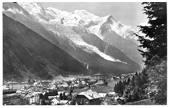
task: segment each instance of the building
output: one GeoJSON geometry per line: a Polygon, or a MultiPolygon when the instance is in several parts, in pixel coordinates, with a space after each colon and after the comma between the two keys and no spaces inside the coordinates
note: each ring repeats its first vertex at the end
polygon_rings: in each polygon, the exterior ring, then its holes
{"type": "Polygon", "coordinates": [[[56,105],[60,104],[60,103],[59,99],[55,98],[54,97],[51,101],[51,105],[56,105]]]}
{"type": "Polygon", "coordinates": [[[29,105],[34,104],[40,104],[40,96],[41,92],[32,92],[34,93],[30,93],[25,96],[25,98],[27,102],[29,105]]]}
{"type": "Polygon", "coordinates": [[[77,95],[74,97],[73,98],[70,104],[73,105],[100,105],[101,104],[101,100],[102,96],[101,96],[96,92],[91,90],[87,90],[89,91],[82,92],[77,95]]]}
{"type": "Polygon", "coordinates": [[[103,75],[99,73],[95,74],[94,76],[96,80],[100,80],[103,79],[103,75]]]}
{"type": "Polygon", "coordinates": [[[53,81],[50,80],[42,80],[41,82],[40,80],[41,86],[48,88],[49,87],[51,82],[53,81]]]}

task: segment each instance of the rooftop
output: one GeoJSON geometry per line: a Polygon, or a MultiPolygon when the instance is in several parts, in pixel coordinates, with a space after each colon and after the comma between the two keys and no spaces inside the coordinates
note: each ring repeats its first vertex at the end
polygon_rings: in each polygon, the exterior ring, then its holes
{"type": "Polygon", "coordinates": [[[78,95],[83,95],[89,99],[90,100],[100,98],[102,97],[100,96],[99,93],[96,92],[91,90],[87,90],[87,91],[79,93],[78,95]]]}

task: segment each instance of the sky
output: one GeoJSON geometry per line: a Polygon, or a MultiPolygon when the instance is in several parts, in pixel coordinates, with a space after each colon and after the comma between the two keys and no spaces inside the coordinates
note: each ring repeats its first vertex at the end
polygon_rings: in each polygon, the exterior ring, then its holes
{"type": "Polygon", "coordinates": [[[147,19],[145,14],[143,14],[143,5],[139,2],[41,2],[40,4],[45,8],[49,7],[53,7],[63,11],[66,11],[71,12],[75,10],[85,10],[96,15],[102,17],[111,14],[116,20],[121,22],[126,25],[131,25],[129,26],[135,27],[140,24],[142,23],[142,24],[147,22],[147,19]]]}

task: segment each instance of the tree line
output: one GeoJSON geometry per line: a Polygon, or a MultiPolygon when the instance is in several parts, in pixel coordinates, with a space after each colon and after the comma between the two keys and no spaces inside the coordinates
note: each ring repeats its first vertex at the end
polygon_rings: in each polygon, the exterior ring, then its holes
{"type": "Polygon", "coordinates": [[[146,99],[147,97],[147,93],[148,75],[147,75],[145,70],[140,73],[138,73],[136,72],[134,76],[133,74],[132,78],[129,77],[128,79],[123,81],[119,81],[119,82],[115,84],[114,91],[119,94],[119,96],[125,97],[127,100],[125,101],[130,102],[137,101],[142,99],[146,99]]]}

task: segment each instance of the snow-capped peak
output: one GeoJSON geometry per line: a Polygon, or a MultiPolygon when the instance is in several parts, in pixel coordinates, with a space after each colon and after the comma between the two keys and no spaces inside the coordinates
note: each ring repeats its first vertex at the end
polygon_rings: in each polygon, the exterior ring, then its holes
{"type": "MultiPolygon", "coordinates": [[[[114,31],[121,36],[123,36],[127,34],[126,31],[129,29],[128,26],[125,26],[115,21],[113,17],[110,15],[108,15],[104,17],[100,17],[93,14],[84,10],[76,10],[72,12],[62,11],[59,10],[51,7],[45,9],[39,4],[37,3],[28,2],[24,3],[18,3],[24,10],[28,12],[31,16],[30,18],[32,18],[38,22],[42,25],[48,30],[58,35],[62,34],[62,35],[67,37],[69,39],[76,45],[80,47],[82,47],[88,52],[96,53],[105,59],[109,61],[118,62],[122,62],[102,52],[96,47],[92,45],[87,44],[81,37],[80,35],[76,34],[77,33],[73,31],[71,27],[67,27],[70,26],[80,26],[80,25],[86,29],[84,30],[88,30],[88,32],[95,34],[100,38],[103,39],[104,37],[105,36],[101,34],[101,30],[100,30],[103,24],[110,26],[111,27],[105,29],[109,29],[114,31]],[[118,26],[119,24],[123,26],[124,27],[120,27],[118,26]],[[89,24],[91,26],[85,26],[89,24]]],[[[9,10],[13,12],[14,13],[18,11],[13,10],[9,10]]]]}
{"type": "Polygon", "coordinates": [[[50,10],[61,11],[57,9],[52,7],[49,7],[45,9],[50,10]]]}
{"type": "MultiPolygon", "coordinates": [[[[99,38],[103,39],[103,37],[100,30],[103,25],[107,25],[108,29],[107,31],[113,31],[120,35],[121,37],[126,38],[134,38],[132,35],[134,34],[132,33],[136,31],[129,26],[127,26],[121,23],[116,21],[112,16],[111,14],[107,15],[108,16],[100,17],[95,15],[85,10],[76,10],[72,12],[62,11],[52,7],[49,7],[45,9],[39,3],[27,2],[22,3],[18,2],[18,4],[30,14],[33,15],[35,20],[41,21],[49,23],[54,23],[54,22],[58,23],[59,22],[66,26],[79,26],[79,25],[83,26],[90,32],[97,35],[99,38]],[[48,21],[50,22],[47,22],[48,21]]],[[[12,12],[20,12],[13,10],[9,10],[12,12]]],[[[21,12],[20,13],[21,15],[21,12]]]]}
{"type": "Polygon", "coordinates": [[[108,23],[113,24],[113,22],[116,22],[112,16],[113,15],[108,14],[110,15],[108,15],[104,17],[103,16],[103,20],[104,22],[102,23],[108,23]]]}
{"type": "Polygon", "coordinates": [[[72,12],[75,16],[77,16],[81,17],[82,20],[87,21],[92,20],[98,17],[94,15],[95,14],[90,13],[85,10],[76,10],[72,12]]]}
{"type": "Polygon", "coordinates": [[[135,35],[134,37],[133,33],[136,32],[131,26],[127,26],[123,24],[119,21],[116,21],[111,14],[107,15],[108,16],[100,17],[95,15],[85,10],[76,10],[72,12],[61,11],[57,9],[53,8],[49,7],[51,8],[47,8],[47,9],[55,12],[55,17],[58,21],[62,19],[63,24],[67,26],[76,26],[81,25],[85,26],[86,29],[90,32],[96,35],[100,38],[102,39],[104,38],[101,33],[101,29],[100,31],[102,25],[107,25],[108,32],[109,31],[113,31],[115,32],[122,37],[125,38],[135,39],[136,41],[135,35]]]}
{"type": "Polygon", "coordinates": [[[41,5],[42,4],[30,2],[21,2],[23,3],[19,2],[18,3],[19,5],[29,13],[29,14],[34,16],[34,19],[41,21],[48,21],[49,19],[46,15],[46,13],[44,9],[41,5]]]}
{"type": "Polygon", "coordinates": [[[108,15],[103,18],[111,19],[109,18],[113,18],[111,14],[108,15]]]}
{"type": "Polygon", "coordinates": [[[44,10],[49,11],[50,11],[54,13],[55,14],[61,14],[68,13],[70,12],[62,11],[61,10],[51,7],[49,7],[44,10]]]}
{"type": "Polygon", "coordinates": [[[27,11],[29,11],[30,14],[43,13],[44,13],[44,11],[41,5],[37,3],[29,2],[21,2],[23,3],[19,2],[17,3],[27,11]]]}

